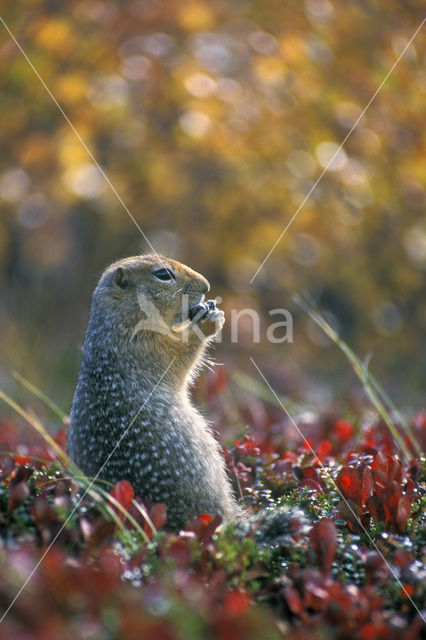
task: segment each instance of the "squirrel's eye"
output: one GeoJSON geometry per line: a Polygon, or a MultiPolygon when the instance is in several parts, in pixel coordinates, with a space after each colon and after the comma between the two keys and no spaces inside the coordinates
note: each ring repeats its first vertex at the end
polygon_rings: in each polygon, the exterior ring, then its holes
{"type": "Polygon", "coordinates": [[[164,282],[169,282],[175,280],[175,276],[172,270],[168,268],[162,267],[152,272],[152,274],[156,279],[161,281],[164,282]]]}

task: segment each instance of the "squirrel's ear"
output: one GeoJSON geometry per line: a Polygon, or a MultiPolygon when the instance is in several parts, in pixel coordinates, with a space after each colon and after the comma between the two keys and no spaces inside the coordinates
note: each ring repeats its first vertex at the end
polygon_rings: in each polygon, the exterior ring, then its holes
{"type": "Polygon", "coordinates": [[[118,267],[115,272],[113,281],[115,285],[121,289],[125,289],[129,287],[131,283],[130,270],[120,267],[118,267]]]}

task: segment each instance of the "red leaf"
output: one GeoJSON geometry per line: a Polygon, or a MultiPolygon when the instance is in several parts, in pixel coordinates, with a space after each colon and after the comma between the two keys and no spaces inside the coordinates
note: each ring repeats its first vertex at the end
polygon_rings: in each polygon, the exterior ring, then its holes
{"type": "Polygon", "coordinates": [[[32,463],[33,459],[33,457],[32,456],[28,456],[16,455],[15,457],[14,455],[14,460],[17,464],[22,465],[26,465],[32,463]]]}
{"type": "Polygon", "coordinates": [[[396,455],[389,459],[389,466],[388,475],[391,480],[395,480],[399,485],[402,480],[402,465],[398,457],[396,455]]]}
{"type": "Polygon", "coordinates": [[[361,627],[360,632],[360,637],[363,640],[376,640],[381,639],[390,638],[389,630],[387,626],[383,624],[366,623],[361,627]]]}
{"type": "Polygon", "coordinates": [[[297,465],[293,467],[293,474],[296,479],[300,482],[302,486],[306,486],[321,493],[324,489],[320,476],[318,474],[317,470],[314,466],[310,466],[302,468],[297,465]]]}
{"type": "Polygon", "coordinates": [[[167,512],[165,503],[159,503],[152,506],[149,511],[149,515],[152,522],[156,529],[162,528],[167,521],[167,512]]]}
{"type": "Polygon", "coordinates": [[[185,527],[185,531],[189,531],[193,532],[199,541],[206,544],[211,541],[215,531],[222,521],[221,516],[217,515],[213,518],[208,514],[202,514],[201,516],[195,519],[188,521],[185,527]]]}
{"type": "MultiPolygon", "coordinates": [[[[126,480],[122,480],[114,485],[114,486],[109,493],[125,510],[129,510],[134,496],[134,492],[132,486],[126,480]]],[[[120,511],[121,516],[125,516],[120,511]]]]}
{"type": "Polygon", "coordinates": [[[351,530],[357,533],[363,532],[363,528],[358,514],[359,512],[358,505],[355,501],[350,498],[346,498],[339,501],[338,506],[338,511],[342,518],[346,520],[351,530]]]}
{"type": "Polygon", "coordinates": [[[303,481],[303,486],[309,487],[308,488],[318,492],[321,493],[323,492],[323,488],[319,483],[319,482],[311,478],[307,479],[303,481]]]}
{"type": "Polygon", "coordinates": [[[366,502],[366,506],[374,521],[376,525],[380,522],[385,522],[385,512],[382,501],[380,499],[375,493],[372,497],[371,495],[366,502]]]}
{"type": "Polygon", "coordinates": [[[341,442],[345,442],[350,439],[353,434],[354,430],[353,426],[349,423],[343,420],[338,420],[335,424],[335,430],[338,438],[341,442]]]}
{"type": "Polygon", "coordinates": [[[312,438],[305,438],[303,444],[303,449],[308,450],[312,450],[314,445],[314,442],[312,438]]]}
{"type": "Polygon", "coordinates": [[[309,466],[301,469],[302,477],[304,479],[312,479],[318,481],[319,481],[319,478],[318,473],[315,467],[313,466],[309,466]]]}
{"type": "Polygon", "coordinates": [[[374,551],[369,551],[366,558],[365,563],[366,578],[368,584],[379,584],[383,583],[386,579],[388,575],[389,571],[388,567],[383,557],[378,552],[374,551]]]}
{"type": "Polygon", "coordinates": [[[226,616],[231,617],[236,617],[240,616],[246,612],[250,605],[250,598],[246,593],[238,591],[233,591],[227,594],[224,603],[224,612],[226,616]]]}
{"type": "Polygon", "coordinates": [[[404,532],[411,510],[411,502],[409,496],[401,496],[398,503],[397,510],[395,516],[395,524],[399,532],[404,532]]]}
{"type": "Polygon", "coordinates": [[[165,544],[159,546],[160,554],[168,561],[171,557],[179,568],[186,568],[190,562],[192,557],[192,553],[190,545],[190,539],[188,538],[178,537],[180,538],[172,539],[171,543],[167,538],[165,544]]]}
{"type": "Polygon", "coordinates": [[[372,473],[370,467],[365,465],[360,471],[361,475],[361,492],[359,504],[360,510],[361,511],[362,506],[366,503],[367,499],[372,495],[373,491],[373,478],[372,473]]]}
{"type": "Polygon", "coordinates": [[[332,444],[327,440],[322,440],[319,445],[317,450],[317,454],[318,456],[321,460],[327,456],[332,450],[332,444]]]}
{"type": "Polygon", "coordinates": [[[330,598],[329,594],[327,590],[323,584],[319,584],[313,581],[308,581],[305,585],[304,604],[305,608],[312,608],[317,611],[320,611],[325,609],[330,598]]]}
{"type": "Polygon", "coordinates": [[[287,459],[281,459],[283,460],[279,460],[276,464],[273,464],[272,468],[274,469],[274,473],[281,475],[291,474],[293,467],[291,460],[287,459]]]}
{"type": "Polygon", "coordinates": [[[350,498],[359,504],[361,499],[361,491],[362,487],[361,482],[361,475],[359,470],[351,467],[342,467],[336,479],[336,483],[346,498],[350,498]]]}
{"type": "Polygon", "coordinates": [[[416,486],[414,481],[410,478],[408,478],[406,484],[406,491],[407,495],[414,496],[416,486]]]}
{"type": "Polygon", "coordinates": [[[406,523],[410,514],[411,505],[411,501],[409,497],[403,494],[401,488],[396,481],[392,481],[390,485],[383,491],[382,496],[386,519],[386,524],[394,524],[400,532],[405,529],[406,523]]]}
{"type": "Polygon", "coordinates": [[[289,607],[292,612],[296,615],[302,615],[303,611],[303,604],[300,596],[297,590],[292,587],[286,587],[284,590],[284,596],[289,607]]]}
{"type": "Polygon", "coordinates": [[[389,480],[387,474],[381,469],[377,468],[372,470],[373,478],[374,482],[375,490],[379,498],[388,485],[389,480]]]}
{"type": "Polygon", "coordinates": [[[405,569],[414,561],[413,557],[407,550],[402,548],[397,548],[394,555],[394,560],[397,565],[404,569],[405,569]]]}
{"type": "Polygon", "coordinates": [[[49,504],[45,495],[38,495],[34,500],[32,508],[32,513],[36,526],[39,528],[50,525],[57,521],[57,516],[55,511],[49,504]]]}
{"type": "Polygon", "coordinates": [[[414,592],[414,588],[413,585],[405,585],[401,591],[401,596],[407,598],[412,596],[414,592]]]}
{"type": "MultiPolygon", "coordinates": [[[[9,476],[15,468],[15,461],[10,455],[6,454],[0,454],[0,480],[5,478],[9,476]]],[[[10,451],[10,446],[6,443],[0,443],[0,451],[10,451]]]]}
{"type": "Polygon", "coordinates": [[[335,524],[330,518],[323,518],[313,526],[310,532],[310,538],[315,550],[321,570],[325,572],[329,572],[335,556],[337,545],[337,538],[335,524]]]}
{"type": "Polygon", "coordinates": [[[106,521],[99,518],[94,523],[80,522],[80,528],[84,537],[89,544],[88,551],[99,549],[100,545],[110,539],[114,532],[115,528],[114,522],[110,521],[106,521]]]}
{"type": "Polygon", "coordinates": [[[371,465],[371,469],[374,470],[378,469],[386,473],[387,476],[388,472],[389,465],[387,456],[381,452],[379,452],[371,465]]]}
{"type": "Polygon", "coordinates": [[[28,486],[26,485],[24,481],[22,481],[16,484],[11,484],[9,489],[8,512],[9,514],[13,512],[13,510],[23,502],[30,494],[28,486]]]}
{"type": "Polygon", "coordinates": [[[213,518],[210,514],[206,513],[204,513],[199,516],[199,519],[206,525],[212,522],[213,518]]]}
{"type": "Polygon", "coordinates": [[[256,456],[260,455],[260,450],[257,442],[254,436],[249,436],[245,435],[243,444],[242,445],[241,440],[237,439],[235,443],[237,451],[240,455],[245,455],[256,456]]]}

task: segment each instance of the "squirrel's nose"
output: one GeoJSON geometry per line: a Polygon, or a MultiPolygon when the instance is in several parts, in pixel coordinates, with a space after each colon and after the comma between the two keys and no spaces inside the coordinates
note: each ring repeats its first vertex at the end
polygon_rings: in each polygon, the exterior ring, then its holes
{"type": "Polygon", "coordinates": [[[193,292],[197,294],[199,293],[203,294],[207,293],[210,289],[210,284],[206,278],[200,276],[197,280],[186,284],[183,288],[183,293],[185,294],[193,292]]]}

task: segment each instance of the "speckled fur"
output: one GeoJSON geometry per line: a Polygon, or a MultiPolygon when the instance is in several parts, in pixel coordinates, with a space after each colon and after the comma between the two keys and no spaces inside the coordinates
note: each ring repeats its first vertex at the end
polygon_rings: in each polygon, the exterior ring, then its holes
{"type": "Polygon", "coordinates": [[[205,420],[191,403],[188,388],[202,363],[205,348],[223,321],[223,312],[215,311],[198,324],[207,338],[202,341],[196,332],[190,330],[188,343],[180,339],[178,324],[182,317],[182,292],[188,296],[190,305],[198,303],[209,288],[208,280],[185,265],[161,256],[147,255],[124,259],[111,265],[103,274],[94,292],[83,350],[83,361],[72,406],[68,445],[69,455],[87,476],[94,478],[123,434],[128,429],[120,444],[103,468],[99,477],[112,483],[127,479],[141,499],[167,503],[168,527],[177,530],[188,520],[203,513],[220,514],[226,522],[239,520],[243,513],[235,499],[227,477],[219,446],[205,420]],[[148,297],[156,306],[177,340],[156,331],[142,330],[132,337],[136,325],[144,316],[138,304],[138,292],[148,297]],[[152,270],[162,266],[173,268],[177,278],[172,283],[157,282],[152,275],[152,270]]]}

